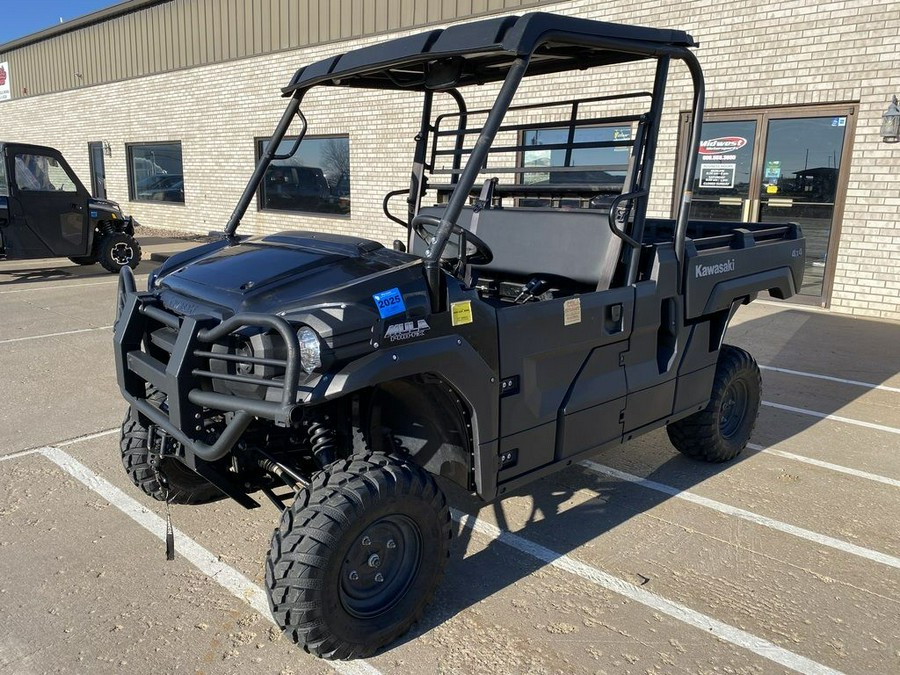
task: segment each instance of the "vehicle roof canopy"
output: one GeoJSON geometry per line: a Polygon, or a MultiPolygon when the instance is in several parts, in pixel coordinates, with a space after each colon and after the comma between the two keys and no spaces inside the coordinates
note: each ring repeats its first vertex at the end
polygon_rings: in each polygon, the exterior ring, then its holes
{"type": "Polygon", "coordinates": [[[414,91],[439,90],[503,80],[516,57],[533,54],[527,74],[532,75],[566,71],[645,59],[670,54],[697,44],[685,31],[624,25],[538,12],[523,15],[494,18],[437,29],[365,47],[318,61],[298,70],[283,92],[286,96],[319,84],[414,91]]]}

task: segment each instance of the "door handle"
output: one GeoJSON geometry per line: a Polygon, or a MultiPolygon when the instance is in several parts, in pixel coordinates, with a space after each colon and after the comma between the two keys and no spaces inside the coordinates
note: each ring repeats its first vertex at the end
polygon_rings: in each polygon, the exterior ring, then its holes
{"type": "Polygon", "coordinates": [[[78,212],[84,211],[84,207],[82,204],[76,203],[72,203],[71,205],[75,210],[80,211],[78,212]]]}
{"type": "Polygon", "coordinates": [[[608,306],[606,309],[605,328],[606,333],[610,335],[622,332],[623,328],[623,320],[624,316],[623,305],[619,303],[608,306]]]}

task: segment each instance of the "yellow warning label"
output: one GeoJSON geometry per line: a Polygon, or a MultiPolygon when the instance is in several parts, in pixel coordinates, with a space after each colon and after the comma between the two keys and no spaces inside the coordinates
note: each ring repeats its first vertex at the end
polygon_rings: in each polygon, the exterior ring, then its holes
{"type": "Polygon", "coordinates": [[[473,323],[473,316],[471,302],[470,300],[465,301],[455,302],[451,304],[451,309],[452,325],[455,326],[473,323]]]}
{"type": "Polygon", "coordinates": [[[576,324],[581,322],[581,303],[580,298],[577,297],[564,301],[564,325],[568,326],[569,325],[576,324]]]}

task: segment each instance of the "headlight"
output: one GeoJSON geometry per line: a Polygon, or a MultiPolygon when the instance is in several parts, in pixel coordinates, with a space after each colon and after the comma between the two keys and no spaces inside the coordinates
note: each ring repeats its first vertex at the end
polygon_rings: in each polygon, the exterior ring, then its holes
{"type": "Polygon", "coordinates": [[[312,329],[307,326],[303,326],[298,332],[298,336],[300,348],[301,367],[308,373],[310,373],[317,368],[321,367],[321,344],[318,336],[312,329]]]}

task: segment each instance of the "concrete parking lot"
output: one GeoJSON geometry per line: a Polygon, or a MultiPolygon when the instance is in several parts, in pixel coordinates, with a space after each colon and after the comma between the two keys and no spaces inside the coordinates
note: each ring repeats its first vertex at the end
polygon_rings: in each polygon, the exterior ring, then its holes
{"type": "MultiPolygon", "coordinates": [[[[457,534],[447,576],[424,620],[404,639],[366,662],[328,663],[308,656],[281,637],[271,621],[262,587],[263,563],[278,513],[269,506],[249,512],[230,502],[173,508],[177,553],[174,563],[164,560],[164,508],[130,485],[119,459],[117,428],[124,413],[112,362],[111,339],[116,279],[99,269],[50,260],[0,264],[0,672],[407,673],[641,673],[900,672],[900,326],[763,302],[740,309],[728,340],[752,351],[763,367],[764,403],[751,447],[738,460],[713,467],[681,458],[661,431],[606,453],[487,506],[452,492],[457,534]]],[[[184,243],[148,238],[145,253],[187,247],[184,243]]],[[[154,265],[144,262],[137,272],[140,286],[154,265]]]]}

